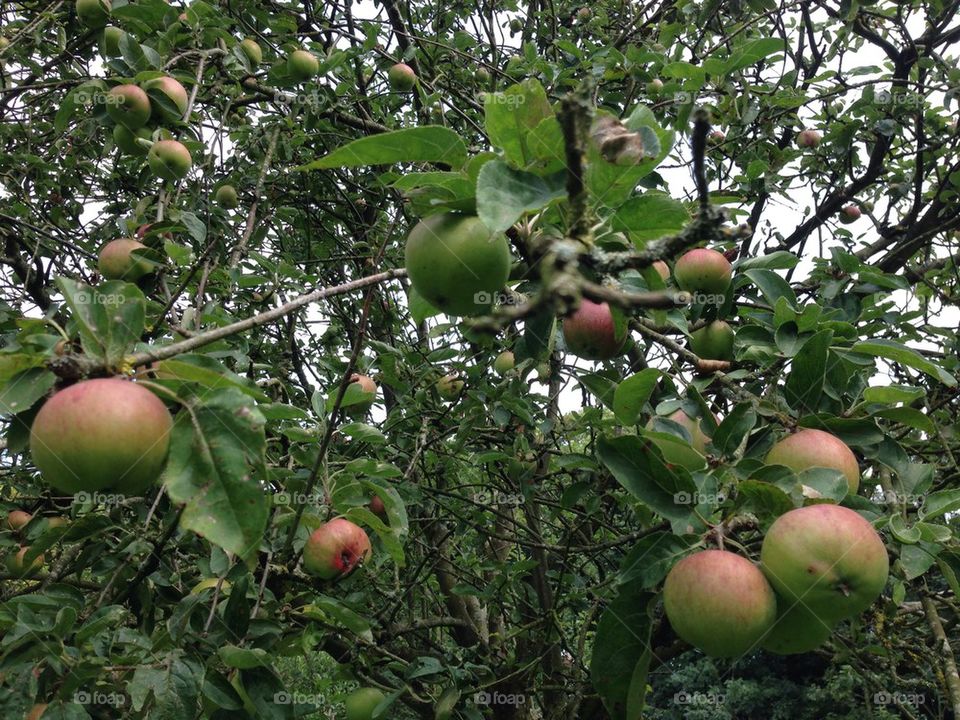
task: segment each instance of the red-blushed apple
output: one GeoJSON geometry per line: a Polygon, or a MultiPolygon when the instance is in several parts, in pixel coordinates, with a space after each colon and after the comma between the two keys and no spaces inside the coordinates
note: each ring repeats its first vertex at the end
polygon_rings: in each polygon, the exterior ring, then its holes
{"type": "Polygon", "coordinates": [[[99,29],[104,27],[110,14],[112,7],[109,0],[77,0],[75,7],[77,16],[81,23],[85,26],[92,29],[99,29]]]}
{"type": "Polygon", "coordinates": [[[303,550],[303,565],[306,572],[326,580],[337,578],[347,575],[371,556],[372,550],[368,536],[364,530],[352,522],[343,518],[335,518],[317,528],[309,537],[303,550]]]}
{"type": "Polygon", "coordinates": [[[136,85],[126,84],[114,87],[106,94],[106,112],[116,123],[121,124],[131,130],[135,130],[145,125],[151,116],[151,106],[149,98],[144,90],[136,85]]]}
{"type": "Polygon", "coordinates": [[[782,599],[790,604],[799,602],[829,625],[855,615],[868,608],[882,592],[888,578],[889,562],[883,541],[868,521],[854,511],[840,506],[822,503],[793,510],[780,516],[767,531],[761,549],[761,563],[765,574],[782,599]]]}
{"type": "Polygon", "coordinates": [[[45,557],[41,554],[35,557],[32,562],[28,564],[25,559],[26,554],[31,549],[27,546],[20,546],[16,553],[8,554],[6,563],[7,569],[11,577],[20,578],[26,578],[30,577],[43,567],[45,557]]]}
{"type": "Polygon", "coordinates": [[[673,276],[678,286],[683,290],[694,293],[698,292],[722,295],[728,290],[732,275],[732,266],[723,254],[715,250],[703,248],[696,248],[687,252],[677,260],[674,267],[673,276]]]}
{"type": "Polygon", "coordinates": [[[122,280],[133,282],[153,271],[153,264],[132,254],[135,250],[147,249],[145,245],[136,240],[128,238],[120,238],[107,243],[101,250],[98,257],[98,268],[102,276],[108,280],[122,280]]]}
{"type": "Polygon", "coordinates": [[[851,224],[860,218],[862,214],[861,210],[856,204],[850,204],[843,207],[839,213],[840,221],[845,224],[851,224]]]}
{"type": "Polygon", "coordinates": [[[19,531],[27,525],[31,520],[33,516],[28,512],[21,510],[13,510],[8,513],[7,519],[7,523],[8,528],[14,531],[19,531]]]}
{"type": "Polygon", "coordinates": [[[192,158],[186,146],[175,140],[161,140],[154,143],[148,153],[148,163],[154,174],[165,180],[175,181],[185,177],[192,166],[192,158]]]}
{"type": "Polygon", "coordinates": [[[850,495],[857,493],[860,480],[860,471],[856,457],[847,445],[834,435],[821,430],[806,428],[784,438],[775,444],[768,453],[764,462],[769,465],[783,465],[798,473],[814,467],[830,468],[842,472],[847,480],[850,495]]]}
{"type": "Polygon", "coordinates": [[[442,212],[424,218],[409,233],[405,248],[405,262],[410,282],[419,295],[434,307],[451,316],[471,316],[480,314],[488,310],[496,295],[504,286],[509,278],[511,258],[505,234],[491,232],[478,217],[454,212],[442,212]]]}
{"type": "Polygon", "coordinates": [[[721,143],[726,139],[725,135],[722,131],[718,130],[714,130],[709,133],[707,137],[707,142],[712,145],[717,145],[721,143]]]}
{"type": "Polygon", "coordinates": [[[30,710],[25,719],[26,720],[39,720],[44,714],[47,708],[48,704],[44,703],[42,704],[35,704],[30,710]]]}
{"type": "Polygon", "coordinates": [[[437,391],[441,398],[447,401],[451,401],[457,399],[462,392],[465,384],[463,380],[459,378],[456,374],[449,374],[442,377],[437,381],[436,386],[437,391]]]}
{"type": "Polygon", "coordinates": [[[716,320],[690,334],[690,350],[701,359],[714,360],[723,360],[728,361],[733,359],[734,339],[734,332],[727,322],[720,320],[716,320]]]}
{"type": "Polygon", "coordinates": [[[498,355],[494,361],[493,366],[494,371],[500,376],[504,376],[514,368],[515,364],[515,357],[513,351],[503,351],[498,355]]]}
{"type": "Polygon", "coordinates": [[[802,148],[816,148],[820,143],[822,138],[819,132],[812,130],[803,130],[798,133],[796,140],[798,146],[802,148]]]}
{"type": "Polygon", "coordinates": [[[563,337],[569,351],[582,358],[592,360],[606,360],[620,355],[623,351],[628,332],[625,323],[618,324],[608,303],[598,303],[583,297],[578,308],[569,316],[563,319],[562,326],[563,337]]]}
{"type": "Polygon", "coordinates": [[[399,92],[408,92],[415,86],[417,79],[416,73],[410,66],[404,63],[396,63],[388,71],[388,80],[392,89],[399,92]]]}
{"type": "Polygon", "coordinates": [[[302,82],[310,79],[319,73],[320,66],[317,57],[311,52],[301,49],[293,51],[288,57],[287,64],[288,73],[293,80],[297,82],[302,82]]]}
{"type": "Polygon", "coordinates": [[[385,522],[387,522],[388,518],[384,501],[379,495],[372,495],[367,507],[372,513],[376,515],[385,522]]]}
{"type": "Polygon", "coordinates": [[[775,654],[788,655],[810,652],[823,644],[833,632],[834,624],[827,622],[811,611],[802,602],[792,603],[786,599],[778,597],[778,613],[776,623],[764,637],[761,644],[764,649],[775,654]]]}
{"type": "Polygon", "coordinates": [[[257,66],[261,64],[263,59],[262,55],[262,51],[258,43],[253,38],[247,38],[240,42],[239,46],[244,55],[245,55],[253,66],[257,66]]]}
{"type": "Polygon", "coordinates": [[[720,550],[705,550],[685,557],[672,568],[664,582],[663,597],[665,611],[671,626],[678,636],[713,657],[739,657],[758,647],[761,640],[771,628],[776,618],[776,597],[764,575],[752,562],[734,553],[720,550]]]}
{"type": "Polygon", "coordinates": [[[353,373],[350,378],[350,383],[357,385],[364,394],[364,399],[347,407],[346,410],[352,413],[362,415],[369,411],[375,402],[377,390],[377,386],[374,380],[368,376],[357,373],[353,373]]]}
{"type": "Polygon", "coordinates": [[[663,281],[665,282],[669,279],[670,275],[670,269],[668,265],[663,261],[658,260],[653,263],[653,267],[657,272],[660,276],[663,281]]]}
{"type": "Polygon", "coordinates": [[[176,108],[176,113],[171,109],[164,112],[164,108],[158,102],[154,106],[154,110],[164,116],[172,117],[181,120],[186,112],[189,101],[188,93],[182,84],[172,77],[165,76],[146,81],[143,85],[144,90],[148,92],[152,90],[161,94],[176,108]]]}
{"type": "Polygon", "coordinates": [[[116,378],[99,378],[80,382],[59,391],[44,403],[33,422],[30,435],[30,449],[33,460],[47,483],[63,493],[93,492],[110,488],[125,494],[140,494],[159,477],[165,463],[173,420],[164,404],[150,391],[132,382],[116,378]]]}
{"type": "Polygon", "coordinates": [[[374,712],[378,705],[387,697],[382,691],[376,688],[361,688],[349,694],[345,699],[346,720],[372,720],[374,716],[374,712]]]}

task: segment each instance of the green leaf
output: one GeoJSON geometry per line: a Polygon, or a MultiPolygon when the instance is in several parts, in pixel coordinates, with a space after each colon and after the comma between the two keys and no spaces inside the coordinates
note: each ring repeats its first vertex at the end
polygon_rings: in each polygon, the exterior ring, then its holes
{"type": "Polygon", "coordinates": [[[247,379],[234,373],[215,358],[203,355],[182,354],[175,358],[160,361],[154,364],[153,369],[159,380],[167,380],[197,385],[207,390],[213,391],[232,388],[260,401],[268,401],[268,396],[247,379]]]}
{"type": "Polygon", "coordinates": [[[693,546],[695,541],[686,539],[669,532],[657,531],[643,538],[628,552],[621,563],[618,581],[622,584],[636,583],[640,588],[647,589],[658,585],[666,576],[669,571],[693,546]]]}
{"type": "Polygon", "coordinates": [[[520,170],[515,170],[502,161],[492,161],[485,164],[480,171],[477,183],[476,194],[477,215],[491,231],[502,232],[511,227],[525,212],[539,210],[553,202],[566,196],[565,177],[564,173],[559,173],[547,178],[520,170]]]}
{"type": "Polygon", "coordinates": [[[13,415],[28,410],[50,390],[56,382],[56,375],[44,368],[37,367],[28,369],[13,376],[0,390],[0,416],[7,415],[13,415]]]}
{"type": "Polygon", "coordinates": [[[649,241],[677,233],[683,229],[690,220],[690,216],[684,205],[663,193],[649,192],[643,195],[629,200],[618,208],[611,221],[611,226],[614,230],[628,233],[635,245],[642,247],[649,241]]]}
{"type": "Polygon", "coordinates": [[[466,147],[461,137],[450,129],[439,126],[424,126],[363,137],[351,142],[316,160],[296,169],[302,171],[348,167],[423,162],[447,164],[455,169],[462,167],[467,157],[466,147]]]}
{"type": "Polygon", "coordinates": [[[797,310],[797,300],[795,294],[786,281],[771,270],[755,268],[743,272],[759,289],[771,307],[776,306],[778,299],[782,297],[786,299],[792,309],[797,310]]]}
{"type": "Polygon", "coordinates": [[[919,410],[909,407],[896,407],[882,409],[871,414],[874,417],[878,417],[894,421],[900,424],[922,430],[928,433],[934,433],[936,430],[936,425],[931,418],[919,410]]]}
{"type": "Polygon", "coordinates": [[[223,663],[229,667],[243,669],[248,669],[256,667],[270,667],[272,659],[270,655],[264,650],[259,648],[243,648],[232,645],[225,645],[218,649],[217,653],[223,663]]]}
{"type": "Polygon", "coordinates": [[[613,720],[640,720],[646,686],[646,676],[651,657],[650,640],[652,628],[651,613],[656,598],[654,594],[644,591],[639,582],[622,587],[618,596],[602,613],[597,625],[590,665],[591,680],[613,720]]]}
{"type": "Polygon", "coordinates": [[[894,385],[895,386],[871,387],[865,388],[863,392],[863,400],[868,403],[875,403],[892,405],[900,403],[910,403],[924,396],[926,392],[924,388],[894,385]]]}
{"type": "Polygon", "coordinates": [[[120,366],[126,354],[143,333],[145,318],[145,299],[142,293],[135,285],[118,281],[106,282],[95,288],[65,277],[59,277],[56,281],[72,313],[77,326],[84,352],[112,368],[120,366]]]}
{"type": "Polygon", "coordinates": [[[596,397],[608,408],[613,409],[615,394],[617,386],[616,382],[605,375],[598,373],[586,373],[577,377],[578,382],[596,397]]]}
{"type": "Polygon", "coordinates": [[[888,339],[876,339],[857,343],[850,349],[856,353],[865,354],[891,361],[916,369],[930,376],[949,387],[954,387],[957,383],[956,379],[940,366],[909,347],[888,339]]]}
{"type": "Polygon", "coordinates": [[[798,473],[798,479],[801,485],[811,488],[819,493],[823,497],[839,503],[849,493],[849,484],[844,474],[836,469],[817,467],[812,467],[798,473]]]}
{"type": "Polygon", "coordinates": [[[726,64],[726,74],[751,66],[770,55],[784,50],[784,40],[776,38],[760,38],[748,42],[741,47],[737,48],[726,64]]]}
{"type": "Polygon", "coordinates": [[[737,262],[735,265],[736,270],[740,272],[750,269],[766,269],[770,270],[779,269],[791,269],[799,263],[799,258],[793,253],[786,251],[776,251],[768,254],[749,257],[737,262]]]}
{"type": "Polygon", "coordinates": [[[597,444],[597,456],[622,486],[635,497],[661,515],[669,519],[685,519],[690,513],[689,498],[697,495],[697,487],[688,471],[679,467],[668,467],[653,448],[652,443],[634,435],[609,438],[601,437],[597,444]]]}
{"type": "Polygon", "coordinates": [[[270,501],[261,484],[266,478],[264,418],[248,398],[237,390],[229,389],[207,397],[202,404],[193,404],[176,415],[168,461],[163,477],[163,483],[172,501],[186,505],[180,520],[181,527],[193,530],[218,546],[243,558],[248,558],[258,551],[267,523],[270,501]]]}
{"type": "Polygon", "coordinates": [[[921,540],[921,530],[917,527],[907,527],[905,518],[902,515],[896,514],[890,517],[888,521],[888,528],[893,535],[899,542],[907,544],[915,544],[921,540]]]}
{"type": "Polygon", "coordinates": [[[627,426],[636,423],[643,407],[648,401],[662,374],[660,370],[653,368],[647,368],[627,378],[618,384],[614,393],[613,402],[613,410],[619,421],[627,426]]]}
{"type": "Polygon", "coordinates": [[[927,520],[960,510],[960,489],[948,489],[935,492],[926,496],[921,514],[922,519],[927,520]]]}
{"type": "Polygon", "coordinates": [[[823,386],[826,375],[830,343],[833,339],[833,331],[825,330],[817,333],[806,342],[792,359],[791,370],[784,387],[784,398],[791,407],[801,412],[815,412],[819,409],[823,396],[823,386]]]}
{"type": "Polygon", "coordinates": [[[738,449],[743,440],[756,424],[758,417],[753,405],[747,402],[738,404],[734,410],[725,417],[718,427],[712,438],[712,443],[723,455],[730,456],[738,449]]]}
{"type": "Polygon", "coordinates": [[[441,314],[441,311],[434,307],[415,290],[411,284],[408,291],[408,305],[409,311],[414,322],[418,324],[431,317],[441,314]]]}
{"type": "Polygon", "coordinates": [[[334,598],[319,596],[310,604],[303,608],[303,614],[310,618],[327,622],[344,628],[370,642],[374,641],[369,621],[334,598]]]}
{"type": "Polygon", "coordinates": [[[542,153],[543,149],[538,142],[533,153],[529,149],[527,136],[546,119],[553,117],[554,113],[543,87],[536,79],[527,79],[520,83],[509,87],[502,92],[484,94],[485,129],[492,145],[503,150],[505,158],[514,166],[520,168],[524,167],[542,153]]]}
{"type": "Polygon", "coordinates": [[[180,651],[172,651],[165,660],[153,657],[151,664],[138,666],[127,688],[133,709],[138,712],[143,709],[152,694],[153,704],[149,716],[158,718],[195,717],[199,710],[199,699],[204,676],[204,667],[195,660],[182,657],[180,651]]]}

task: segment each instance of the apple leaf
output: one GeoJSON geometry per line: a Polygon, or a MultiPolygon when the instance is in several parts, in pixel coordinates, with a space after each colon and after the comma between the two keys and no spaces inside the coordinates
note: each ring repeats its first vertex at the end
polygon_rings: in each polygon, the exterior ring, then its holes
{"type": "Polygon", "coordinates": [[[949,387],[957,386],[957,380],[949,373],[941,367],[918,352],[906,346],[891,340],[881,338],[857,343],[852,348],[852,352],[870,355],[901,364],[918,370],[930,376],[949,387]]]}
{"type": "Polygon", "coordinates": [[[480,171],[477,182],[476,199],[477,214],[483,222],[491,231],[502,232],[511,227],[525,212],[539,210],[554,201],[566,197],[565,173],[561,172],[545,178],[523,171],[513,169],[503,161],[490,161],[485,164],[480,171]]]}
{"type": "Polygon", "coordinates": [[[367,136],[349,143],[318,159],[297,168],[298,171],[421,162],[446,164],[455,169],[462,167],[466,161],[467,153],[466,147],[461,137],[450,129],[439,126],[424,126],[367,136]]]}
{"type": "Polygon", "coordinates": [[[756,424],[758,417],[756,411],[751,403],[740,403],[720,424],[713,436],[712,441],[714,447],[724,455],[731,457],[756,424]]]}
{"type": "Polygon", "coordinates": [[[182,527],[193,530],[214,544],[243,558],[249,558],[257,552],[267,524],[270,500],[261,483],[266,479],[264,418],[250,399],[235,389],[229,389],[189,404],[175,419],[167,465],[163,478],[163,483],[172,501],[186,505],[180,521],[182,527]]]}
{"type": "Polygon", "coordinates": [[[830,343],[833,339],[833,331],[825,330],[817,333],[804,343],[792,360],[792,367],[784,388],[784,398],[791,407],[799,411],[814,412],[820,407],[824,382],[826,374],[830,343]]]}
{"type": "Polygon", "coordinates": [[[651,658],[650,639],[652,629],[651,612],[654,608],[656,595],[644,590],[640,583],[632,583],[622,587],[618,596],[603,612],[597,625],[590,665],[591,680],[613,720],[639,720],[643,709],[647,672],[651,658]]]}
{"type": "Polygon", "coordinates": [[[627,378],[618,384],[614,393],[613,408],[615,414],[621,423],[628,425],[636,423],[643,407],[648,401],[662,374],[659,370],[652,368],[647,368],[627,378]]]}
{"type": "Polygon", "coordinates": [[[346,629],[369,642],[373,642],[373,636],[369,621],[334,598],[319,595],[311,604],[304,607],[302,612],[307,617],[325,622],[333,621],[333,623],[346,629]]]}
{"type": "Polygon", "coordinates": [[[484,94],[485,129],[492,145],[502,149],[507,160],[516,167],[525,167],[532,159],[527,138],[545,119],[555,117],[545,90],[537,79],[528,79],[509,87],[502,92],[484,94]]]}
{"type": "Polygon", "coordinates": [[[204,674],[204,666],[194,659],[183,657],[182,651],[176,650],[169,653],[166,659],[156,658],[155,662],[137,667],[131,680],[127,687],[133,709],[139,712],[143,709],[151,694],[153,698],[150,715],[156,717],[194,717],[198,711],[200,696],[204,674]]]}
{"type": "Polygon", "coordinates": [[[57,378],[52,372],[40,367],[35,367],[23,371],[12,377],[0,390],[0,416],[17,414],[29,409],[53,387],[57,378]]]}
{"type": "Polygon", "coordinates": [[[619,207],[610,224],[614,230],[628,233],[629,237],[637,247],[643,247],[649,241],[680,232],[690,220],[690,215],[682,203],[662,193],[650,192],[638,197],[632,198],[619,207]]]}
{"type": "Polygon", "coordinates": [[[58,277],[57,282],[73,315],[84,352],[113,368],[121,364],[126,353],[140,337],[144,329],[145,317],[145,299],[138,286],[120,281],[105,282],[95,288],[65,277],[58,277]]]}

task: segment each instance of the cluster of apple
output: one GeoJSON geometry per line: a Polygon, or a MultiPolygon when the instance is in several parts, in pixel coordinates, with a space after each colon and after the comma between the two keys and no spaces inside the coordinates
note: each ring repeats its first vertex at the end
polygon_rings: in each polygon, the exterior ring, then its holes
{"type": "MultiPolygon", "coordinates": [[[[6,568],[12,578],[29,578],[42,568],[44,563],[44,554],[37,554],[28,562],[26,557],[30,550],[30,546],[22,544],[22,540],[27,526],[35,519],[30,513],[20,508],[9,512],[6,521],[6,529],[21,538],[21,542],[17,547],[16,551],[8,555],[6,559],[6,568]]],[[[66,519],[58,516],[44,517],[48,529],[67,525],[66,519]]]]}

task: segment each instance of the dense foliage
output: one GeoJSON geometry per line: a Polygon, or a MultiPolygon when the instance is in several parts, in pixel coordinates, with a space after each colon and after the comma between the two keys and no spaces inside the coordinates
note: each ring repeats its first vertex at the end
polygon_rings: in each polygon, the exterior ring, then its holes
{"type": "Polygon", "coordinates": [[[957,607],[960,544],[953,535],[960,506],[957,275],[960,187],[956,97],[960,1],[840,0],[557,4],[204,2],[6,2],[0,14],[0,465],[1,551],[8,563],[0,584],[0,715],[5,718],[448,718],[950,718],[960,713],[957,607]],[[866,611],[831,621],[830,639],[809,653],[778,656],[756,646],[732,659],[710,658],[680,638],[663,612],[663,579],[683,556],[717,546],[758,562],[767,529],[789,510],[820,502],[843,504],[873,524],[889,555],[889,579],[866,611]],[[852,474],[766,460],[775,443],[803,427],[828,431],[854,451],[852,474]],[[86,393],[72,415],[33,420],[54,394],[111,375],[130,377],[164,404],[126,408],[124,389],[86,393]],[[717,251],[684,268],[676,262],[695,246],[717,251]]]}

